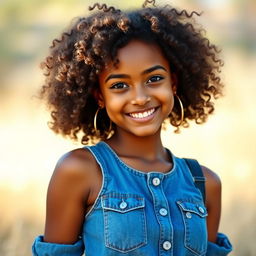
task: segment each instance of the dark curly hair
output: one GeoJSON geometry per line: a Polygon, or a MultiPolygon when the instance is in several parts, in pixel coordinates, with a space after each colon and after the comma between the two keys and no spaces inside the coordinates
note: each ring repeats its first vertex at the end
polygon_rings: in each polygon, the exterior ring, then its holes
{"type": "MultiPolygon", "coordinates": [[[[40,96],[47,99],[48,106],[51,111],[51,117],[50,128],[57,133],[76,139],[78,134],[82,132],[82,143],[86,144],[90,141],[106,139],[116,129],[114,124],[109,132],[110,121],[105,110],[100,112],[100,120],[97,124],[100,134],[94,128],[93,121],[98,105],[93,93],[99,88],[98,79],[98,74],[105,68],[108,61],[119,62],[116,58],[118,49],[125,46],[131,39],[137,39],[158,44],[169,61],[171,70],[176,74],[178,82],[177,93],[184,105],[184,119],[182,123],[182,127],[188,127],[188,120],[194,120],[199,124],[205,122],[208,115],[212,113],[214,109],[212,99],[220,97],[223,86],[219,77],[220,69],[223,63],[218,56],[219,50],[204,37],[205,31],[194,21],[194,16],[201,16],[196,12],[189,13],[185,10],[180,11],[168,5],[156,8],[154,0],[146,0],[142,8],[131,11],[123,11],[96,3],[93,7],[89,7],[90,11],[98,9],[89,16],[78,18],[67,32],[62,33],[61,39],[54,39],[50,50],[50,54],[42,64],[42,68],[46,77],[45,83],[40,92],[40,96]],[[152,3],[152,7],[146,6],[152,3]]],[[[173,126],[177,126],[180,121],[180,104],[175,101],[174,108],[168,119],[173,126]]]]}

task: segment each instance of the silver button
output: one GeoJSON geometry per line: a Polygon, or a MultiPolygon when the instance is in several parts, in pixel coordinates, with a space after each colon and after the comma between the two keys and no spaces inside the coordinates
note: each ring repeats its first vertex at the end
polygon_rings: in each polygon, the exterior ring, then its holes
{"type": "Polygon", "coordinates": [[[163,244],[164,251],[165,250],[170,250],[172,246],[170,242],[169,241],[165,241],[163,244]]]}
{"type": "Polygon", "coordinates": [[[192,214],[189,212],[187,212],[186,215],[186,217],[190,219],[191,217],[192,219],[192,214]]]}
{"type": "Polygon", "coordinates": [[[124,201],[122,201],[119,206],[121,209],[125,209],[127,207],[127,203],[124,201]]]}
{"type": "Polygon", "coordinates": [[[168,212],[165,208],[161,208],[159,211],[160,215],[165,216],[169,213],[168,212]]]}
{"type": "Polygon", "coordinates": [[[205,212],[203,208],[204,207],[199,206],[201,207],[198,207],[199,211],[202,213],[204,213],[205,212]]]}
{"type": "Polygon", "coordinates": [[[153,178],[152,182],[154,186],[158,186],[160,183],[160,179],[156,177],[154,178],[153,178]]]}

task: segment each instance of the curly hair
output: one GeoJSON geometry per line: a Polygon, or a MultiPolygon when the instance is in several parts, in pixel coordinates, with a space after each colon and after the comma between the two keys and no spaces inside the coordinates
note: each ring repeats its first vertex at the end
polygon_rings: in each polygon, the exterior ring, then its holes
{"type": "MultiPolygon", "coordinates": [[[[41,98],[45,98],[51,111],[51,117],[50,128],[57,133],[68,136],[73,139],[78,139],[78,133],[82,133],[81,143],[86,145],[90,141],[101,140],[105,139],[116,130],[114,124],[109,132],[110,121],[105,110],[101,112],[100,122],[97,126],[99,133],[95,130],[93,123],[94,115],[99,107],[93,93],[99,88],[98,75],[106,66],[109,61],[117,63],[117,51],[126,45],[133,39],[141,40],[158,44],[169,62],[171,70],[176,74],[178,82],[177,93],[184,105],[184,119],[182,123],[182,127],[189,127],[188,120],[194,120],[198,124],[205,122],[209,114],[213,113],[214,107],[213,100],[222,95],[223,86],[219,74],[223,62],[218,56],[220,51],[204,36],[205,32],[195,21],[194,17],[202,15],[196,12],[189,13],[185,10],[178,10],[169,5],[162,7],[157,7],[154,0],[145,0],[143,8],[130,11],[122,11],[106,5],[97,3],[88,9],[94,12],[87,17],[79,17],[68,31],[62,33],[61,39],[54,39],[50,50],[50,54],[41,65],[46,79],[40,93],[41,98]],[[148,4],[153,5],[148,8],[148,4]]],[[[168,118],[171,124],[177,127],[180,120],[180,108],[179,103],[175,101],[173,110],[168,118]]]]}

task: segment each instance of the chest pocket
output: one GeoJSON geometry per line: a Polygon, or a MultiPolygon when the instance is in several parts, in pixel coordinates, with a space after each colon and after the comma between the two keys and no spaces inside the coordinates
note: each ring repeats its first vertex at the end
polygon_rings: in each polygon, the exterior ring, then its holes
{"type": "Polygon", "coordinates": [[[206,221],[207,211],[203,203],[199,202],[181,200],[177,202],[177,203],[181,211],[185,228],[185,232],[184,243],[185,247],[189,249],[194,255],[205,255],[207,248],[207,230],[206,221]]]}
{"type": "Polygon", "coordinates": [[[106,247],[116,250],[123,253],[126,253],[136,249],[146,244],[147,242],[146,222],[145,215],[145,205],[144,198],[138,195],[134,194],[123,194],[113,192],[102,196],[101,201],[103,210],[104,220],[104,229],[105,243],[106,247]]]}

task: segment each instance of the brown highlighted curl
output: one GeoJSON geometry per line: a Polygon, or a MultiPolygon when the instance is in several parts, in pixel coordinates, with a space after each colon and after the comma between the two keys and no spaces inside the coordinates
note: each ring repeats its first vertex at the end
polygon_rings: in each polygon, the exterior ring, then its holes
{"type": "MultiPolygon", "coordinates": [[[[146,42],[158,44],[169,61],[171,71],[176,74],[178,82],[177,93],[184,105],[184,116],[183,127],[188,127],[188,120],[194,120],[198,124],[204,123],[209,115],[214,111],[213,100],[220,96],[223,86],[219,77],[220,69],[223,63],[218,56],[219,52],[215,45],[211,44],[208,39],[204,37],[204,31],[194,22],[194,16],[201,16],[196,12],[179,11],[169,5],[162,7],[155,7],[155,0],[148,0],[143,4],[143,8],[131,11],[123,11],[97,3],[88,9],[93,12],[90,16],[78,18],[69,30],[63,33],[60,39],[54,39],[50,50],[50,54],[42,64],[45,77],[45,83],[40,92],[41,97],[46,99],[51,112],[52,121],[50,123],[50,127],[53,131],[74,139],[78,139],[78,133],[82,133],[82,143],[86,145],[89,141],[102,140],[107,138],[109,134],[110,121],[105,110],[101,110],[97,125],[100,135],[94,129],[93,121],[98,105],[94,97],[94,92],[99,88],[98,75],[110,60],[116,62],[117,51],[133,39],[138,39],[146,42]],[[153,7],[146,7],[149,3],[153,7]]],[[[174,127],[180,122],[180,108],[179,103],[175,101],[174,108],[168,119],[174,127]]],[[[112,134],[116,128],[113,124],[112,134]]]]}

